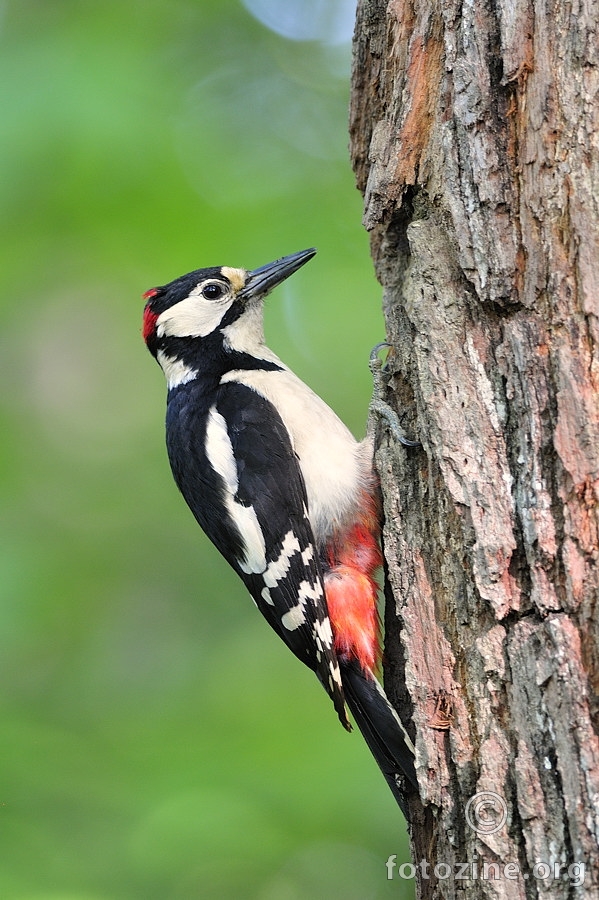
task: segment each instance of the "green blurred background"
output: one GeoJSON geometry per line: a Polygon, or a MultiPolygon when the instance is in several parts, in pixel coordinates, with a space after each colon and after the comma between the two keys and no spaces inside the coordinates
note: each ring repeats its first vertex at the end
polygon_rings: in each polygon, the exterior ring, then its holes
{"type": "Polygon", "coordinates": [[[405,825],[359,735],[346,735],[314,677],[293,658],[262,621],[244,590],[202,535],[173,485],[163,443],[165,383],[140,339],[141,292],[205,264],[253,267],[314,244],[319,256],[268,300],[267,337],[273,348],[361,434],[370,392],[367,352],[383,335],[380,304],[347,152],[346,127],[353,6],[351,0],[102,0],[8,0],[0,4],[0,57],[2,194],[1,463],[0,621],[2,717],[0,744],[0,896],[5,900],[227,899],[296,900],[342,897],[346,900],[412,896],[411,882],[387,881],[386,858],[407,859],[405,825]]]}

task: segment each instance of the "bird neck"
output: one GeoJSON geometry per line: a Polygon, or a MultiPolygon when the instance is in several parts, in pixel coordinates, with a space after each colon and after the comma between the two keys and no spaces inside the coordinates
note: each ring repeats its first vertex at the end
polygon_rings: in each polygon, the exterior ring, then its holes
{"type": "Polygon", "coordinates": [[[285,368],[282,362],[263,345],[263,355],[255,355],[239,347],[234,347],[221,339],[217,340],[215,334],[205,338],[168,338],[157,352],[157,360],[163,369],[169,390],[173,390],[192,381],[197,381],[207,387],[212,384],[216,388],[223,377],[229,372],[239,370],[279,371],[285,368]]]}

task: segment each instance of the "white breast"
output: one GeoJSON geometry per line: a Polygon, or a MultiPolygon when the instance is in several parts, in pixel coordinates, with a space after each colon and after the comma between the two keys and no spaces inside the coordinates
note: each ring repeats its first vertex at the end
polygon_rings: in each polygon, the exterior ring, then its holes
{"type": "Polygon", "coordinates": [[[281,371],[237,370],[224,375],[222,382],[235,381],[245,384],[273,403],[281,416],[291,438],[292,444],[299,460],[307,491],[309,514],[317,545],[322,546],[335,528],[344,524],[352,515],[359,499],[360,489],[367,486],[370,479],[372,451],[366,442],[358,443],[347,428],[325,402],[287,368],[281,371]]]}

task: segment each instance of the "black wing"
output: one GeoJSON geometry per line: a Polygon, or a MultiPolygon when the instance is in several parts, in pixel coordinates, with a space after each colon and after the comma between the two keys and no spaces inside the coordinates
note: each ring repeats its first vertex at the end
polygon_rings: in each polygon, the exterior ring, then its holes
{"type": "MultiPolygon", "coordinates": [[[[243,580],[262,614],[295,655],[315,672],[333,701],[341,722],[349,729],[340,674],[326,602],[318,553],[307,511],[307,496],[302,474],[286,428],[274,406],[250,387],[237,382],[227,382],[219,387],[214,402],[206,413],[206,429],[200,441],[184,442],[190,451],[184,464],[171,462],[177,483],[204,531],[243,580]],[[190,473],[189,466],[196,466],[196,473],[190,473]]],[[[172,444],[182,446],[180,438],[172,444]]]]}

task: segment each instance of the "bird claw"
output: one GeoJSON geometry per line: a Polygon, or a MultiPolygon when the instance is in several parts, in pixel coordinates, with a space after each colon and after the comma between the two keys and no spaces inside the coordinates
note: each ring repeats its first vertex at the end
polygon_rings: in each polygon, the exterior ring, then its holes
{"type": "Polygon", "coordinates": [[[411,440],[406,437],[397,414],[386,401],[381,398],[384,392],[382,380],[382,372],[384,364],[379,355],[381,349],[392,347],[388,342],[379,342],[372,350],[369,357],[369,367],[373,377],[373,396],[369,406],[369,416],[375,415],[385,419],[395,440],[405,446],[410,447],[418,447],[422,446],[420,441],[411,440]]]}

